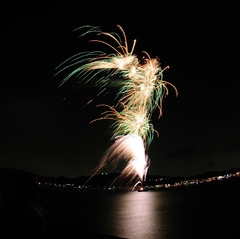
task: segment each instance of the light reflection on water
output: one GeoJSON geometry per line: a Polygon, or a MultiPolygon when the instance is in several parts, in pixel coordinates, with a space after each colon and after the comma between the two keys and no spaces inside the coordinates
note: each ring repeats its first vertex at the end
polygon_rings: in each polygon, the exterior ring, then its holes
{"type": "Polygon", "coordinates": [[[239,187],[237,191],[227,188],[218,187],[220,188],[186,189],[160,191],[136,192],[106,194],[102,194],[95,199],[93,210],[96,212],[92,218],[91,224],[97,231],[119,237],[135,239],[182,239],[231,238],[237,235],[240,236],[239,223],[235,216],[240,212],[239,208],[240,192],[239,187]]]}
{"type": "Polygon", "coordinates": [[[161,194],[159,194],[159,197],[153,197],[151,192],[144,192],[140,193],[134,192],[126,194],[119,195],[115,199],[115,205],[112,205],[112,211],[114,214],[114,218],[115,222],[112,226],[112,230],[122,234],[118,234],[126,237],[130,236],[133,238],[137,238],[141,235],[142,238],[147,238],[150,236],[149,233],[154,234],[157,228],[161,228],[161,217],[159,217],[157,207],[160,207],[162,201],[161,194]]]}
{"type": "MultiPolygon", "coordinates": [[[[164,194],[164,192],[152,192],[151,191],[138,193],[139,192],[131,192],[119,194],[111,195],[104,195],[105,199],[106,205],[105,203],[100,206],[100,211],[98,208],[98,221],[95,226],[98,231],[106,233],[117,236],[128,238],[147,238],[151,239],[158,238],[164,239],[165,230],[166,226],[164,223],[164,216],[168,205],[167,198],[164,194]]],[[[98,204],[96,201],[96,206],[98,204]]]]}
{"type": "Polygon", "coordinates": [[[39,195],[40,202],[48,212],[63,221],[74,221],[80,223],[85,229],[119,237],[134,239],[185,239],[226,238],[234,238],[240,235],[239,221],[235,216],[240,214],[239,199],[240,201],[240,189],[239,184],[235,184],[234,188],[229,187],[229,185],[222,185],[218,187],[196,188],[198,189],[190,188],[175,190],[139,192],[111,192],[71,193],[65,193],[53,191],[39,195]]]}

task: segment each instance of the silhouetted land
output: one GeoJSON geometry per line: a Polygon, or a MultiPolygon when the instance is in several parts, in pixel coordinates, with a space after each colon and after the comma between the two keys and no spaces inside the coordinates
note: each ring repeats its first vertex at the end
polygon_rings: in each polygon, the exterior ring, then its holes
{"type": "MultiPolygon", "coordinates": [[[[134,185],[129,184],[129,180],[127,178],[122,180],[117,183],[115,179],[119,177],[119,174],[114,173],[110,174],[97,175],[93,177],[89,180],[90,176],[85,176],[73,178],[69,178],[61,176],[56,178],[52,177],[45,177],[41,175],[37,175],[30,172],[8,168],[0,168],[0,186],[3,188],[7,188],[11,186],[11,181],[18,175],[22,174],[26,174],[31,176],[35,178],[38,184],[40,189],[53,189],[69,191],[70,190],[76,190],[87,191],[91,190],[108,191],[121,191],[132,190],[134,185]],[[112,184],[113,181],[117,184],[112,184]]],[[[220,172],[207,172],[200,175],[196,175],[192,177],[170,177],[158,175],[148,175],[146,180],[143,185],[150,190],[166,190],[185,187],[209,187],[208,183],[209,184],[219,186],[217,185],[229,184],[229,187],[234,187],[235,184],[239,185],[240,177],[240,168],[235,168],[220,172]]],[[[133,182],[134,183],[138,181],[137,177],[133,182]]],[[[138,189],[139,187],[134,188],[134,189],[138,189]]]]}

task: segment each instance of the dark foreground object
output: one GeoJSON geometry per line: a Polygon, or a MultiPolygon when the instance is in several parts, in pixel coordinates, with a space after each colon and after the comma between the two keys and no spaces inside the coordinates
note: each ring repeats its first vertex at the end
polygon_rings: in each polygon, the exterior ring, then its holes
{"type": "MultiPolygon", "coordinates": [[[[5,236],[2,238],[13,238],[36,239],[64,239],[77,237],[78,238],[84,238],[88,239],[97,238],[115,239],[120,238],[109,235],[103,234],[85,229],[80,223],[67,219],[63,220],[53,213],[49,213],[48,209],[36,198],[37,192],[43,196],[44,190],[39,192],[37,183],[35,178],[24,174],[22,175],[17,175],[9,185],[0,184],[0,215],[1,235],[5,236]]],[[[57,209],[60,211],[62,206],[57,209]]],[[[57,205],[57,199],[54,204],[57,205]]]]}

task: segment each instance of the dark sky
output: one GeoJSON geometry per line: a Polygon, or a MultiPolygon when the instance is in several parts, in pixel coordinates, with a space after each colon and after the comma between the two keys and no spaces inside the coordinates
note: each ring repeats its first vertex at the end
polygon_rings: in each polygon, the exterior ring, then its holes
{"type": "Polygon", "coordinates": [[[99,115],[99,110],[95,108],[96,104],[112,101],[116,89],[111,87],[109,97],[97,97],[92,104],[82,108],[96,93],[96,87],[81,88],[74,79],[59,88],[58,86],[65,74],[54,76],[56,67],[70,56],[83,50],[88,39],[80,39],[74,29],[84,25],[100,26],[106,31],[117,32],[117,23],[124,28],[130,45],[134,39],[137,39],[135,54],[141,54],[141,51],[146,51],[153,57],[159,56],[163,68],[169,64],[170,68],[163,77],[177,87],[180,96],[176,97],[172,88],[163,102],[163,115],[159,120],[157,113],[153,115],[153,123],[160,136],[155,138],[149,149],[151,161],[149,173],[170,176],[191,176],[209,171],[222,171],[240,166],[239,68],[240,62],[239,27],[239,15],[237,6],[228,1],[226,5],[222,4],[211,5],[204,1],[149,1],[117,1],[110,5],[108,1],[49,1],[22,1],[18,3],[10,2],[1,7],[1,85],[0,89],[1,133],[0,167],[9,167],[22,169],[46,176],[60,176],[75,177],[88,174],[110,144],[111,133],[108,122],[99,122],[89,125],[90,121],[99,115]]]}

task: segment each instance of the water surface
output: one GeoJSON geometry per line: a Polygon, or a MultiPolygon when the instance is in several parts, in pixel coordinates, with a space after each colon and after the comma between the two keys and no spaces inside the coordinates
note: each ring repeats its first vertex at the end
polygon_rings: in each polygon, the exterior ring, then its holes
{"type": "Polygon", "coordinates": [[[178,189],[171,189],[163,191],[133,192],[63,192],[58,190],[50,191],[43,193],[38,196],[42,204],[52,215],[56,216],[63,221],[75,221],[81,224],[86,229],[124,238],[141,239],[175,239],[182,238],[186,239],[205,238],[230,238],[239,236],[239,219],[240,185],[236,183],[230,186],[226,184],[220,184],[213,186],[207,186],[201,187],[195,186],[178,189]]]}

